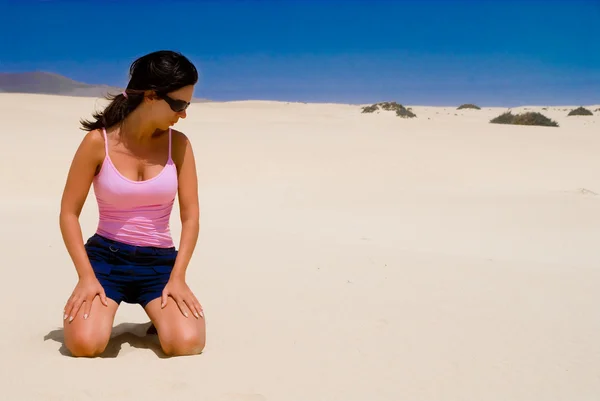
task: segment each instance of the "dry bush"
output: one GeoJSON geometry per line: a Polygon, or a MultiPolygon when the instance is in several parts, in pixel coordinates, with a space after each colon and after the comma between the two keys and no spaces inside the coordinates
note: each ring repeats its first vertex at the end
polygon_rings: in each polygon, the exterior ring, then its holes
{"type": "Polygon", "coordinates": [[[568,116],[575,116],[579,115],[582,116],[586,116],[593,115],[593,114],[590,110],[586,109],[583,107],[579,107],[573,110],[568,113],[568,116]]]}
{"type": "Polygon", "coordinates": [[[558,123],[550,119],[542,114],[538,112],[530,112],[514,115],[510,111],[502,114],[494,119],[490,120],[490,123],[501,124],[524,125],[559,127],[558,123]]]}
{"type": "Polygon", "coordinates": [[[363,107],[362,109],[362,113],[372,113],[380,109],[387,111],[396,111],[396,115],[403,118],[412,118],[417,116],[410,110],[406,108],[402,105],[395,102],[379,102],[381,103],[376,103],[372,105],[363,107]]]}
{"type": "Polygon", "coordinates": [[[473,104],[461,104],[457,109],[457,110],[464,109],[473,109],[480,110],[482,109],[478,106],[473,104]]]}

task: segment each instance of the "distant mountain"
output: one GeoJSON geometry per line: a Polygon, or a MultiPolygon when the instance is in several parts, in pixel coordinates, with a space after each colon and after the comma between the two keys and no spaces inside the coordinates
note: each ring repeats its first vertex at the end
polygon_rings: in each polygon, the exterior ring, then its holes
{"type": "Polygon", "coordinates": [[[75,96],[94,97],[102,97],[109,92],[119,93],[123,89],[104,85],[93,85],[79,82],[57,74],[45,72],[26,72],[24,73],[0,73],[0,91],[7,93],[22,93],[45,94],[75,96]]]}
{"type": "MultiPolygon", "coordinates": [[[[37,72],[11,73],[0,73],[0,93],[20,93],[43,94],[71,96],[86,97],[103,97],[108,93],[114,94],[123,91],[124,88],[115,87],[106,85],[96,85],[79,82],[58,74],[47,72],[35,71],[37,72]]],[[[206,102],[210,100],[194,98],[192,102],[206,102]]]]}

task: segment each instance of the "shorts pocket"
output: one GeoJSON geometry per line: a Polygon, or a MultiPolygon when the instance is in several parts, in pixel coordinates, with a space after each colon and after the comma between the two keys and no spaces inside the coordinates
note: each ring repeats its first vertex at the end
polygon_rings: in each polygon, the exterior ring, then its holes
{"type": "Polygon", "coordinates": [[[107,275],[110,271],[110,265],[115,263],[115,257],[114,253],[105,248],[98,246],[93,245],[89,246],[86,245],[86,252],[89,260],[93,267],[102,266],[98,268],[103,270],[109,269],[107,275]]]}
{"type": "Polygon", "coordinates": [[[103,262],[94,262],[96,263],[92,263],[92,266],[93,270],[96,275],[102,275],[106,276],[110,275],[111,271],[112,271],[112,267],[110,264],[103,262]]]}
{"type": "Polygon", "coordinates": [[[88,239],[85,244],[85,247],[103,247],[104,245],[101,238],[96,234],[95,234],[88,238],[88,239]]]}
{"type": "Polygon", "coordinates": [[[153,252],[154,254],[162,256],[176,256],[178,251],[173,247],[171,248],[155,248],[153,252]]]}
{"type": "Polygon", "coordinates": [[[173,268],[170,266],[166,266],[162,265],[160,266],[152,266],[152,268],[156,273],[163,274],[171,274],[173,268]]]}

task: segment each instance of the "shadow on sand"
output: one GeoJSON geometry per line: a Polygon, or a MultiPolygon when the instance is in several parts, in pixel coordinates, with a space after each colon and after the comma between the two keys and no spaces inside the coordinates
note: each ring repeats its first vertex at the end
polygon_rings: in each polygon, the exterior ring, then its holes
{"type": "MultiPolygon", "coordinates": [[[[121,323],[113,328],[110,340],[104,352],[97,357],[103,358],[116,358],[121,350],[123,344],[127,343],[132,347],[140,349],[150,349],[160,358],[169,358],[162,352],[157,334],[148,334],[147,332],[152,323],[143,323],[139,324],[133,323],[121,323]]],[[[61,344],[59,351],[62,355],[71,356],[71,354],[64,343],[64,328],[53,330],[44,336],[44,341],[53,340],[61,344]]]]}

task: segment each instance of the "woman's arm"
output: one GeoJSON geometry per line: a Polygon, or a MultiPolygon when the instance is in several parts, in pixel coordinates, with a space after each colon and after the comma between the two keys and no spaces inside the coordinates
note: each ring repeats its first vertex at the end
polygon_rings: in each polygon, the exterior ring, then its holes
{"type": "Polygon", "coordinates": [[[108,302],[103,288],[95,276],[84,246],[79,217],[98,166],[102,163],[104,152],[104,138],[96,131],[91,131],[84,138],[74,156],[67,178],[62,198],[59,220],[62,237],[68,252],[75,266],[79,280],[64,308],[64,319],[73,320],[83,305],[84,311],[83,318],[88,319],[93,301],[98,294],[102,304],[108,307],[108,302]]]}
{"type": "Polygon", "coordinates": [[[169,281],[163,291],[161,304],[162,308],[166,307],[169,297],[173,298],[184,316],[188,317],[187,309],[189,309],[197,319],[204,317],[201,305],[185,281],[185,274],[195,248],[199,232],[199,216],[198,187],[195,160],[190,142],[185,135],[173,129],[173,158],[178,170],[178,191],[182,229],[178,253],[169,281]]]}
{"type": "Polygon", "coordinates": [[[66,180],[61,202],[59,221],[62,237],[68,252],[75,266],[79,279],[94,275],[90,262],[85,251],[79,217],[89,192],[90,187],[99,164],[102,159],[104,151],[104,140],[99,132],[91,131],[85,136],[75,154],[66,180]]]}
{"type": "Polygon", "coordinates": [[[180,216],[182,227],[179,250],[178,248],[178,255],[171,276],[180,279],[185,279],[185,274],[196,245],[199,233],[199,210],[198,189],[196,165],[192,147],[190,141],[183,133],[173,130],[173,141],[175,153],[175,162],[178,168],[178,192],[180,212],[180,216]]]}

